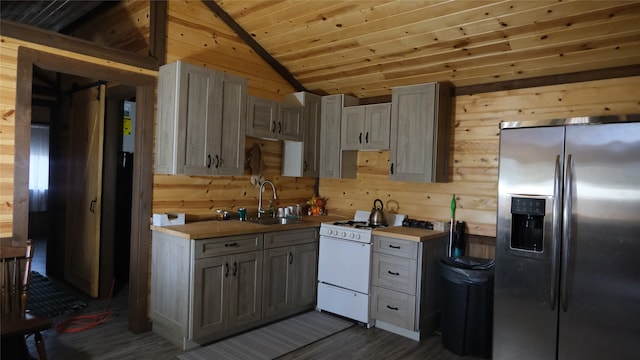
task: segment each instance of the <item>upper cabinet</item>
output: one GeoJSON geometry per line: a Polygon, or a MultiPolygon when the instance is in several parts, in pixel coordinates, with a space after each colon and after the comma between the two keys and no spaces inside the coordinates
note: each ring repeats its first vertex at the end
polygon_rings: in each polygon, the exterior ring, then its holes
{"type": "Polygon", "coordinates": [[[248,110],[246,133],[246,135],[262,138],[275,136],[278,113],[278,103],[274,101],[253,96],[248,96],[247,102],[248,110]]]}
{"type": "Polygon", "coordinates": [[[285,140],[302,141],[302,113],[300,107],[288,104],[284,104],[271,100],[260,98],[253,96],[248,96],[248,110],[246,135],[261,138],[277,140],[285,140]]]}
{"type": "Polygon", "coordinates": [[[349,177],[356,178],[355,169],[347,168],[343,171],[342,166],[341,141],[341,121],[343,108],[359,105],[359,99],[348,95],[339,94],[333,95],[323,96],[321,102],[320,162],[319,173],[320,177],[325,178],[334,178],[349,177]]]}
{"type": "Polygon", "coordinates": [[[391,104],[387,103],[377,104],[356,106],[344,108],[342,112],[341,129],[341,150],[378,150],[389,149],[390,141],[390,120],[391,104]]]}
{"type": "Polygon", "coordinates": [[[394,88],[392,92],[392,102],[390,140],[390,179],[394,180],[418,182],[448,182],[448,174],[450,138],[450,88],[440,83],[430,83],[394,88]]]}
{"type": "Polygon", "coordinates": [[[244,171],[244,148],[245,138],[247,81],[243,78],[189,64],[181,61],[161,66],[159,70],[156,135],[156,155],[155,172],[166,174],[221,175],[242,175],[244,171]]]}
{"type": "Polygon", "coordinates": [[[317,95],[305,92],[298,92],[286,96],[286,103],[302,109],[302,120],[303,138],[302,142],[289,141],[285,141],[283,155],[283,176],[310,177],[319,177],[320,149],[321,97],[317,95]]]}

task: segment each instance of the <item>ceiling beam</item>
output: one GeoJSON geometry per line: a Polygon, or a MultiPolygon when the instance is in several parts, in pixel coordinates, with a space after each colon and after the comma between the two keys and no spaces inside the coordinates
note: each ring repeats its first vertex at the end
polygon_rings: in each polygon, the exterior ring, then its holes
{"type": "Polygon", "coordinates": [[[213,0],[202,0],[205,5],[228,26],[267,63],[288,82],[293,86],[296,91],[307,91],[305,87],[299,82],[294,77],[287,69],[274,58],[259,44],[255,41],[253,37],[249,34],[228,14],[213,0]]]}

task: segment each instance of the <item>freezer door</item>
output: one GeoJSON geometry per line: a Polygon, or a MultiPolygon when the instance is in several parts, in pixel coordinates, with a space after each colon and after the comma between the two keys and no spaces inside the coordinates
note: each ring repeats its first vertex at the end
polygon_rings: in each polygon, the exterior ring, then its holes
{"type": "Polygon", "coordinates": [[[570,236],[565,250],[561,294],[565,298],[560,310],[558,359],[640,359],[640,161],[640,123],[619,123],[614,124],[567,127],[566,157],[571,156],[567,174],[572,182],[568,187],[571,191],[570,216],[567,230],[570,236]]]}
{"type": "Polygon", "coordinates": [[[557,327],[557,288],[558,278],[557,253],[559,243],[553,231],[559,229],[558,212],[561,199],[558,179],[561,175],[564,143],[564,128],[560,127],[507,129],[501,132],[500,141],[499,184],[495,274],[493,359],[554,359],[556,355],[557,327]],[[512,207],[519,199],[532,199],[532,204],[544,204],[544,214],[542,226],[543,246],[521,249],[513,246],[511,239],[513,222],[512,207]]]}

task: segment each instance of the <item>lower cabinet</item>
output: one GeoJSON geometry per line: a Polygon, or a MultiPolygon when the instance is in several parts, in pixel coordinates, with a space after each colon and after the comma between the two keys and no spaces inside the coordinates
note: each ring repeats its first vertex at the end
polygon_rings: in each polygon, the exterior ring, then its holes
{"type": "Polygon", "coordinates": [[[305,230],[265,233],[264,267],[263,276],[263,320],[269,320],[287,316],[308,309],[313,309],[316,303],[317,283],[318,233],[316,229],[309,229],[305,230]]]}
{"type": "Polygon", "coordinates": [[[255,251],[234,255],[220,256],[196,260],[194,264],[193,311],[192,338],[204,338],[214,335],[219,332],[258,322],[261,318],[261,307],[262,257],[260,252],[255,251]]]}
{"type": "Polygon", "coordinates": [[[151,282],[151,318],[153,322],[153,330],[185,350],[199,346],[305,310],[314,308],[316,300],[317,259],[318,253],[318,228],[251,234],[198,240],[191,240],[153,230],[151,282]]]}
{"type": "Polygon", "coordinates": [[[446,235],[438,238],[422,242],[375,235],[373,239],[373,250],[371,282],[371,315],[375,322],[375,326],[418,341],[435,331],[439,320],[441,289],[438,269],[440,258],[446,254],[446,235]]]}

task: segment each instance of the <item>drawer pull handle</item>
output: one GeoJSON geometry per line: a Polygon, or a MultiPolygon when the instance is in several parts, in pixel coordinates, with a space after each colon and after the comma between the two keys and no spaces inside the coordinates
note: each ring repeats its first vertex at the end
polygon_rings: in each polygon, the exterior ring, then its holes
{"type": "Polygon", "coordinates": [[[393,310],[397,311],[400,309],[397,307],[393,307],[389,305],[386,305],[387,308],[393,310]]]}
{"type": "Polygon", "coordinates": [[[234,243],[225,243],[225,247],[233,247],[238,246],[238,243],[236,242],[232,242],[234,243]]]}
{"type": "Polygon", "coordinates": [[[388,269],[388,273],[392,275],[398,276],[401,274],[398,272],[393,272],[389,270],[388,269]]]}
{"type": "Polygon", "coordinates": [[[401,249],[401,246],[391,245],[390,243],[389,247],[393,249],[401,249]]]}

